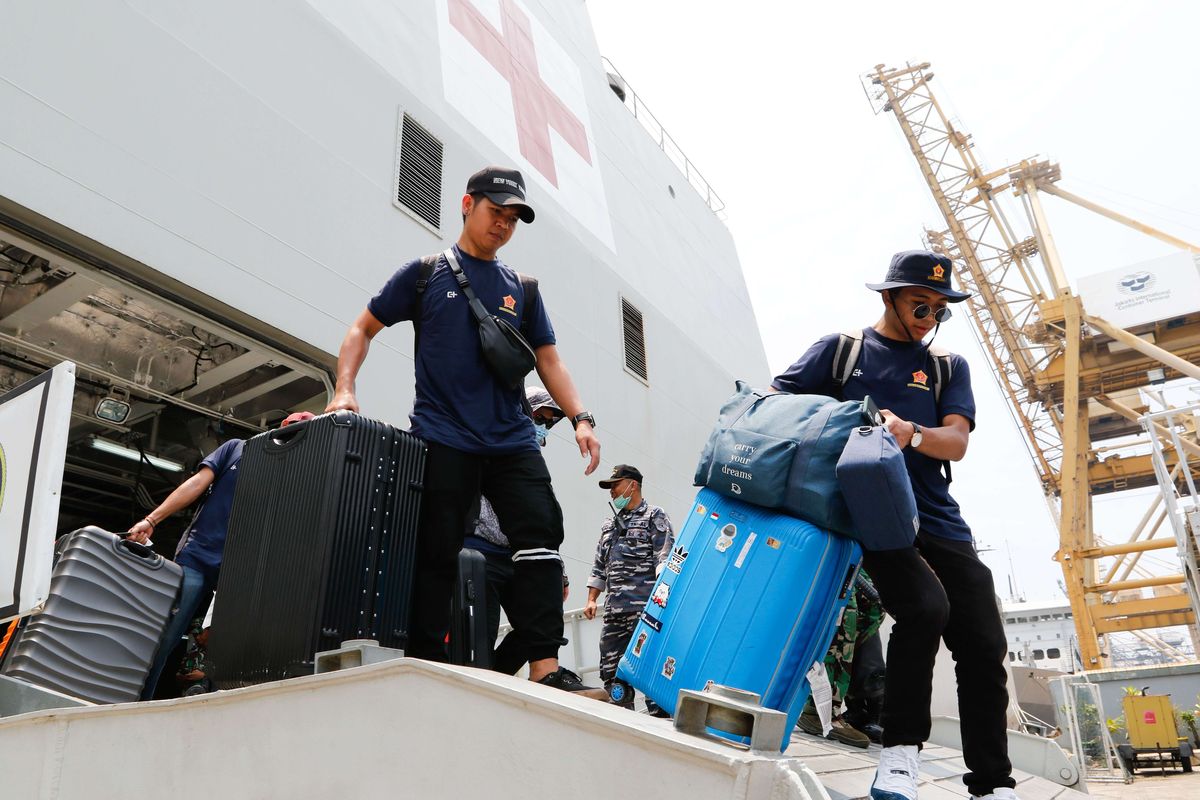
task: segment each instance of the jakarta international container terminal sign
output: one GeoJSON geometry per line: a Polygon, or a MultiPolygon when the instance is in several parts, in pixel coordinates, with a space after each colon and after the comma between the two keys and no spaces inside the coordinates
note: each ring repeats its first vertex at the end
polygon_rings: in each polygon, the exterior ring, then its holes
{"type": "Polygon", "coordinates": [[[1188,252],[1179,252],[1171,255],[1127,267],[1083,277],[1078,280],[1079,293],[1089,314],[1101,317],[1120,328],[1128,328],[1181,316],[1200,310],[1200,268],[1197,263],[1197,257],[1188,252]]]}
{"type": "Polygon", "coordinates": [[[0,622],[25,615],[45,602],[48,595],[53,551],[74,389],[75,364],[64,362],[54,368],[0,396],[0,622]]]}

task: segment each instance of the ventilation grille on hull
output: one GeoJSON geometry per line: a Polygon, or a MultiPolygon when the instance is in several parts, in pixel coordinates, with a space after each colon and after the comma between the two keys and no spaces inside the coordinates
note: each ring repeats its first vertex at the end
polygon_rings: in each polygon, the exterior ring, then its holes
{"type": "Polygon", "coordinates": [[[621,298],[621,304],[623,323],[624,364],[626,369],[644,381],[648,381],[647,362],[643,317],[642,312],[625,298],[621,298]]]}
{"type": "Polygon", "coordinates": [[[443,162],[443,143],[405,112],[401,120],[398,140],[395,201],[398,206],[410,212],[435,230],[440,230],[441,193],[443,162]]]}

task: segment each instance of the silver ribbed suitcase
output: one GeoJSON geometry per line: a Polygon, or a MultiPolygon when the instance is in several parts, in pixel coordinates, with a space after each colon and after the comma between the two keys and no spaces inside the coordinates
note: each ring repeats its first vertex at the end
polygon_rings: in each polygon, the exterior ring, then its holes
{"type": "Polygon", "coordinates": [[[52,573],[49,596],[41,612],[29,618],[6,660],[3,674],[96,703],[137,701],[183,580],[180,567],[142,546],[90,525],[71,534],[52,573]]]}

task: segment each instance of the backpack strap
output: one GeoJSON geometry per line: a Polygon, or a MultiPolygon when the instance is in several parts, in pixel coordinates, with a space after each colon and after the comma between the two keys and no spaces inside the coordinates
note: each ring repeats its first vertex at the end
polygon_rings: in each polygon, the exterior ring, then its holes
{"type": "Polygon", "coordinates": [[[419,347],[423,301],[423,297],[433,273],[442,254],[436,253],[421,257],[418,269],[418,279],[416,283],[416,306],[413,317],[414,337],[414,356],[419,347]]]}
{"type": "MultiPolygon", "coordinates": [[[[416,283],[416,307],[413,320],[414,332],[414,355],[419,347],[423,298],[429,282],[443,253],[434,253],[421,258],[418,270],[418,279],[416,283]]],[[[520,331],[527,336],[531,321],[531,309],[539,296],[539,288],[537,278],[522,273],[518,273],[524,296],[520,331]]]]}
{"type": "MultiPolygon", "coordinates": [[[[531,318],[532,308],[539,298],[539,287],[537,278],[523,273],[517,273],[523,292],[523,299],[522,314],[519,331],[527,340],[532,322],[531,318]]],[[[522,391],[521,398],[522,408],[525,414],[532,419],[533,415],[532,407],[524,391],[522,391]]]]}
{"type": "Polygon", "coordinates": [[[523,300],[522,315],[520,325],[520,331],[528,340],[528,335],[531,324],[531,309],[538,300],[540,292],[537,278],[521,273],[517,273],[523,292],[523,300]]]}
{"type": "MultiPolygon", "coordinates": [[[[952,355],[950,351],[939,345],[931,344],[928,348],[927,353],[931,361],[931,367],[930,379],[933,384],[932,389],[936,406],[940,407],[940,399],[943,387],[950,382],[953,372],[952,355]]],[[[942,461],[941,465],[948,483],[952,482],[952,469],[949,461],[942,461]]],[[[938,414],[938,423],[942,422],[939,407],[938,414]]]]}
{"type": "Polygon", "coordinates": [[[935,404],[940,404],[940,397],[943,386],[949,383],[953,373],[952,353],[940,345],[930,345],[927,352],[932,359],[931,379],[933,383],[933,389],[935,404]]]}
{"type": "MultiPolygon", "coordinates": [[[[863,339],[862,329],[841,332],[834,354],[832,369],[832,380],[836,398],[844,401],[843,387],[851,377],[861,354],[863,339]]],[[[953,372],[952,352],[939,345],[931,344],[928,348],[927,353],[931,360],[931,380],[935,406],[939,406],[943,387],[950,382],[953,372]]],[[[942,468],[948,482],[952,481],[952,471],[950,461],[941,461],[942,468]]],[[[940,412],[938,419],[940,425],[940,412]]]]}
{"type": "Polygon", "coordinates": [[[844,400],[843,391],[844,386],[852,375],[861,353],[863,340],[863,329],[842,332],[839,336],[839,340],[835,349],[832,370],[832,380],[836,399],[844,400]]]}

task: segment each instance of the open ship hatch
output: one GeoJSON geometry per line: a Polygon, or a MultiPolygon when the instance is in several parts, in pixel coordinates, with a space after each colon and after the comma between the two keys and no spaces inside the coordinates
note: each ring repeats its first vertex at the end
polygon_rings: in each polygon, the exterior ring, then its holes
{"type": "MultiPolygon", "coordinates": [[[[153,291],[67,257],[21,233],[0,226],[0,395],[65,359],[78,365],[76,388],[61,505],[59,532],[92,523],[120,531],[158,504],[216,445],[232,436],[249,436],[276,424],[292,410],[322,411],[332,389],[328,370],[273,345],[269,337],[238,332],[197,310],[172,302],[153,291]]],[[[178,520],[157,538],[169,540],[183,523],[178,520]]]]}

